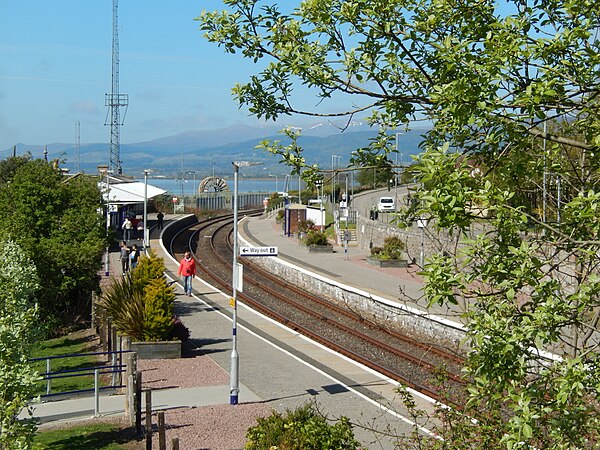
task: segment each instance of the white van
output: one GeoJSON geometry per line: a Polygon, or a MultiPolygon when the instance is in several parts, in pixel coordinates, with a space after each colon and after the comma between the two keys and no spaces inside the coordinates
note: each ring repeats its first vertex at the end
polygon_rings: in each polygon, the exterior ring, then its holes
{"type": "Polygon", "coordinates": [[[395,202],[393,197],[380,197],[378,203],[377,208],[378,212],[394,212],[395,210],[395,202]]]}

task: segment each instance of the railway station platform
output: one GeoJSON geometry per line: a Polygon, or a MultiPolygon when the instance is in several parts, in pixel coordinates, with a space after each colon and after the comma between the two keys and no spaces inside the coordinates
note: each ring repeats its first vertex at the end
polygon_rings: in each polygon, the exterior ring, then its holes
{"type": "MultiPolygon", "coordinates": [[[[356,438],[367,448],[395,449],[391,436],[374,436],[370,429],[378,428],[392,434],[409,434],[414,431],[412,422],[397,391],[397,383],[343,356],[337,354],[239,303],[237,318],[237,348],[239,359],[240,402],[260,401],[283,413],[312,401],[316,402],[320,410],[333,419],[345,416],[361,426],[354,429],[356,438]]],[[[415,268],[399,269],[382,269],[366,263],[367,252],[357,247],[344,248],[336,246],[333,253],[309,253],[293,238],[284,236],[279,225],[272,219],[257,217],[246,217],[239,223],[240,239],[252,246],[277,246],[279,257],[306,270],[396,301],[402,301],[401,290],[418,299],[421,285],[415,268]]],[[[165,260],[166,276],[177,283],[176,313],[191,332],[191,339],[188,344],[195,354],[206,354],[229,374],[231,368],[232,344],[232,313],[230,293],[223,293],[199,277],[194,281],[192,297],[184,296],[177,274],[178,262],[170,256],[160,240],[160,232],[153,227],[150,238],[150,248],[165,260]]],[[[69,405],[69,412],[61,410],[59,404],[46,406],[37,413],[55,417],[68,416],[71,420],[90,416],[89,404],[80,404],[69,405]]],[[[193,403],[200,408],[205,402],[227,404],[229,400],[229,386],[216,386],[206,391],[193,403]]],[[[164,408],[176,407],[185,402],[175,392],[164,397],[164,408]]],[[[429,399],[415,392],[417,404],[420,409],[432,411],[433,405],[429,399]]],[[[115,252],[110,255],[112,273],[120,273],[119,255],[115,252]]],[[[165,229],[181,216],[165,215],[165,229]]],[[[118,414],[121,410],[117,403],[112,413],[118,414]]],[[[148,222],[152,227],[154,217],[149,214],[148,222]]]]}
{"type": "Polygon", "coordinates": [[[422,293],[423,279],[418,273],[420,269],[414,264],[404,268],[382,268],[368,263],[370,251],[354,246],[334,245],[333,252],[326,253],[318,252],[309,252],[306,247],[299,243],[297,238],[284,235],[281,224],[277,223],[275,219],[264,216],[257,217],[247,216],[242,219],[238,228],[242,241],[256,247],[273,246],[278,247],[278,257],[295,266],[301,267],[308,273],[315,274],[341,284],[365,291],[394,303],[400,303],[443,318],[452,322],[460,323],[459,313],[446,307],[435,306],[428,309],[422,293]]]}

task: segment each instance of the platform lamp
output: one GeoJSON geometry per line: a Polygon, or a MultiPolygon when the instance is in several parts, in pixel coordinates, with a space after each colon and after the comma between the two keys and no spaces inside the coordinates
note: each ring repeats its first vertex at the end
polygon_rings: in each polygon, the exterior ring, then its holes
{"type": "Polygon", "coordinates": [[[149,247],[149,230],[147,220],[147,207],[148,195],[147,191],[148,185],[148,181],[147,183],[148,175],[153,171],[145,168],[144,173],[144,202],[143,223],[144,227],[143,234],[143,242],[144,250],[149,247]]]}
{"type": "Polygon", "coordinates": [[[238,176],[240,167],[245,167],[261,165],[261,162],[238,161],[233,163],[234,171],[233,222],[233,252],[232,295],[231,304],[233,308],[232,323],[232,347],[231,360],[230,383],[230,405],[237,405],[239,393],[239,355],[237,349],[237,293],[243,274],[240,266],[238,266],[238,176]]]}
{"type": "Polygon", "coordinates": [[[106,175],[106,238],[107,246],[105,250],[104,260],[105,270],[105,276],[109,277],[110,273],[110,264],[109,259],[110,245],[109,241],[110,219],[110,180],[109,175],[112,171],[108,165],[99,165],[98,168],[100,175],[106,175]]]}

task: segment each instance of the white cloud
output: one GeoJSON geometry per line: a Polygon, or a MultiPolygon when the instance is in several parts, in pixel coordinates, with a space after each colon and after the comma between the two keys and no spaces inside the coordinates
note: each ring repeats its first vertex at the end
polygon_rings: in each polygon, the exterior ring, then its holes
{"type": "Polygon", "coordinates": [[[83,101],[79,102],[69,104],[69,109],[72,113],[90,115],[99,115],[100,111],[95,103],[90,101],[83,101]]]}

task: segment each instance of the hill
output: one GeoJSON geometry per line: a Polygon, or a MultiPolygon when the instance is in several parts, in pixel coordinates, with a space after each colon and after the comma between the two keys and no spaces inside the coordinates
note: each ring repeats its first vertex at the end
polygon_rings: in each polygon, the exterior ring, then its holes
{"type": "MultiPolygon", "coordinates": [[[[121,144],[121,156],[123,172],[139,178],[145,169],[153,169],[153,175],[163,175],[167,177],[176,177],[178,173],[195,171],[199,178],[213,174],[228,176],[232,173],[231,162],[243,160],[258,161],[264,165],[246,169],[244,176],[256,176],[268,174],[287,174],[290,170],[279,163],[277,158],[255,147],[264,139],[279,140],[284,145],[288,143],[286,137],[278,133],[282,125],[261,127],[239,126],[213,130],[189,131],[151,141],[127,144],[121,144]]],[[[312,164],[316,163],[326,168],[331,168],[332,155],[342,156],[341,161],[335,166],[346,166],[353,150],[369,145],[369,140],[376,136],[376,131],[361,123],[355,123],[343,131],[330,124],[319,124],[303,129],[299,143],[304,149],[306,160],[312,164]]],[[[109,153],[109,143],[80,144],[80,170],[86,173],[96,173],[98,165],[107,164],[109,153]]],[[[46,146],[49,160],[57,158],[63,161],[62,166],[73,172],[76,167],[76,146],[72,143],[54,143],[46,146]]],[[[423,130],[414,130],[398,136],[404,162],[410,155],[417,153],[423,130]]],[[[37,158],[44,157],[44,145],[17,144],[16,154],[30,153],[37,158]]],[[[13,154],[13,149],[0,151],[0,157],[5,158],[13,154]]]]}

